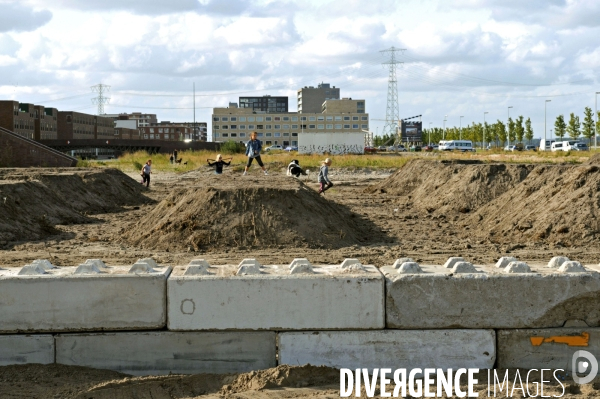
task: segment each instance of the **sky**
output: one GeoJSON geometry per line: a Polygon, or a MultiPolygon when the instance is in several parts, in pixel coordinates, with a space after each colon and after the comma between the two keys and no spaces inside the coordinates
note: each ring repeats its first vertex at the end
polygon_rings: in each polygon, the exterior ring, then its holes
{"type": "Polygon", "coordinates": [[[97,114],[91,87],[100,84],[108,85],[106,113],[140,112],[157,114],[159,120],[187,122],[194,119],[193,85],[196,89],[196,121],[211,124],[212,107],[226,107],[240,96],[289,96],[289,111],[297,110],[296,92],[302,87],[328,83],[341,89],[341,96],[365,100],[372,130],[380,135],[385,125],[388,91],[390,48],[404,49],[396,53],[399,118],[422,115],[423,128],[450,126],[466,126],[474,122],[504,120],[521,115],[531,118],[535,137],[543,137],[546,120],[548,136],[557,115],[574,113],[582,119],[585,106],[595,109],[595,97],[600,88],[600,0],[254,0],[0,0],[0,99],[43,105],[61,110],[97,114]]]}

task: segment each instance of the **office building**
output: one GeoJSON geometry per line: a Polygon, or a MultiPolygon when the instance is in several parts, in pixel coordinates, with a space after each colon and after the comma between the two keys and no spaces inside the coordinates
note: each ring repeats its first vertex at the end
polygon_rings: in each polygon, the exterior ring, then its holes
{"type": "MultiPolygon", "coordinates": [[[[254,111],[260,111],[269,113],[282,112],[288,112],[288,97],[273,97],[269,95],[267,95],[260,97],[239,97],[239,103],[238,108],[246,109],[250,109],[254,111]]],[[[230,105],[230,109],[234,107],[230,105]]]]}
{"type": "Polygon", "coordinates": [[[326,100],[331,100],[340,99],[340,89],[333,86],[331,88],[329,83],[321,83],[316,88],[312,86],[302,88],[298,90],[297,94],[298,110],[299,113],[321,113],[323,104],[326,100]]]}

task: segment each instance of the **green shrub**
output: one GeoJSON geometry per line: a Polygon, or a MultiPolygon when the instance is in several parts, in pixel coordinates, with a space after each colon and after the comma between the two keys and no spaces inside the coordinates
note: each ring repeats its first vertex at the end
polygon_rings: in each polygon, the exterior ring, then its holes
{"type": "Polygon", "coordinates": [[[141,163],[135,160],[134,159],[133,164],[134,170],[141,171],[141,170],[143,166],[141,163]]]}
{"type": "Polygon", "coordinates": [[[220,146],[220,152],[223,154],[233,154],[242,153],[246,150],[245,149],[244,145],[241,144],[234,141],[229,141],[222,143],[220,146]]]}

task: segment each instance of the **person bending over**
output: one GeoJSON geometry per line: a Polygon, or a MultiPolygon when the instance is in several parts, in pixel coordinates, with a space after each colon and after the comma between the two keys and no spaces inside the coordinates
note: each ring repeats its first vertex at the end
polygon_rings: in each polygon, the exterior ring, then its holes
{"type": "Polygon", "coordinates": [[[224,161],[222,155],[218,154],[216,158],[215,162],[210,163],[211,159],[207,159],[208,165],[212,167],[213,165],[215,168],[215,174],[222,174],[224,165],[228,166],[231,164],[231,159],[233,158],[228,158],[230,161],[228,162],[224,161]]]}

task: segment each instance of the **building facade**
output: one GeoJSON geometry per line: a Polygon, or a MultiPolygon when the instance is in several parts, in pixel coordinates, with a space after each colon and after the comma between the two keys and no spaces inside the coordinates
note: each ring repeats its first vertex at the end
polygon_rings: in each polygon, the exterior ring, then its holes
{"type": "Polygon", "coordinates": [[[42,106],[35,106],[35,117],[34,140],[38,141],[41,140],[55,140],[58,136],[58,124],[57,120],[58,116],[58,110],[55,108],[49,108],[42,106]]]}
{"type": "Polygon", "coordinates": [[[332,108],[328,107],[328,113],[298,113],[294,112],[280,113],[274,113],[256,112],[249,108],[214,108],[212,118],[212,141],[236,141],[243,142],[249,140],[249,132],[256,131],[260,140],[266,145],[298,146],[299,142],[298,136],[304,133],[321,133],[331,135],[343,141],[344,134],[351,133],[361,133],[369,128],[369,115],[363,112],[359,113],[352,104],[348,104],[345,110],[351,110],[355,112],[345,112],[333,113],[332,108]]]}
{"type": "Polygon", "coordinates": [[[156,124],[152,126],[139,127],[138,129],[140,133],[140,138],[144,140],[154,140],[177,141],[182,141],[186,140],[186,137],[191,137],[193,131],[192,127],[185,126],[178,124],[172,124],[169,122],[161,122],[161,124],[156,124]]]}
{"type": "Polygon", "coordinates": [[[146,127],[158,123],[157,116],[156,114],[149,114],[138,112],[131,113],[111,114],[101,115],[104,117],[108,117],[116,120],[120,119],[123,120],[136,120],[138,124],[138,127],[146,127]]]}
{"type": "Polygon", "coordinates": [[[267,95],[260,97],[239,97],[239,108],[250,109],[254,111],[259,111],[271,113],[278,112],[288,112],[288,97],[273,97],[269,95],[267,95]]]}
{"type": "Polygon", "coordinates": [[[35,106],[32,104],[21,103],[8,100],[10,101],[0,101],[0,126],[21,136],[30,139],[34,139],[35,135],[35,106]]]}
{"type": "Polygon", "coordinates": [[[302,88],[297,91],[298,113],[321,113],[323,104],[326,100],[331,100],[340,99],[340,89],[333,86],[331,88],[329,83],[321,83],[316,88],[312,86],[302,88]]]}

